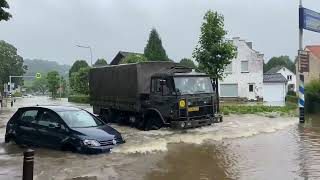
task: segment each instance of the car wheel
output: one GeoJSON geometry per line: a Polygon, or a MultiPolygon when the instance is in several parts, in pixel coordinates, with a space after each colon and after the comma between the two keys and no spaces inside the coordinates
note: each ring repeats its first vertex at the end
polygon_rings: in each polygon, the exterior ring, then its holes
{"type": "Polygon", "coordinates": [[[158,115],[148,115],[150,116],[146,116],[145,121],[145,130],[147,131],[152,130],[156,130],[160,129],[163,125],[163,123],[161,119],[158,115]]]}

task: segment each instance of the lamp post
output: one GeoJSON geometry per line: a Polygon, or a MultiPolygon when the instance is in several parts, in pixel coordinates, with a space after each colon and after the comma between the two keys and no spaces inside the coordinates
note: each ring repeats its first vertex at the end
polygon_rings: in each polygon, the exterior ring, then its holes
{"type": "Polygon", "coordinates": [[[85,48],[90,50],[90,55],[91,63],[91,67],[93,65],[92,62],[92,48],[90,46],[76,45],[77,47],[81,48],[85,48]]]}

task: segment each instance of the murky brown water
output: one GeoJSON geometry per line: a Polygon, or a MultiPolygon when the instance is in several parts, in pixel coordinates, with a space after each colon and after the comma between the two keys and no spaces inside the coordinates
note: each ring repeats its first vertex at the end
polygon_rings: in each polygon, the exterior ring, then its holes
{"type": "MultiPolygon", "coordinates": [[[[100,179],[177,179],[190,180],[199,179],[203,180],[208,179],[269,179],[320,179],[320,117],[315,115],[310,118],[305,125],[298,125],[298,118],[283,117],[273,118],[251,115],[243,115],[239,116],[228,116],[223,123],[216,124],[212,126],[184,131],[174,131],[167,129],[145,132],[127,127],[112,125],[122,133],[128,143],[116,147],[112,153],[88,156],[44,149],[36,149],[35,166],[35,179],[68,179],[83,176],[94,176],[100,179]]],[[[22,149],[13,144],[4,144],[5,125],[7,121],[18,107],[27,105],[44,104],[60,104],[80,106],[85,109],[92,110],[90,106],[69,103],[64,100],[53,101],[47,98],[36,97],[32,98],[19,99],[13,108],[0,109],[0,179],[21,179],[22,169],[22,149]]]]}

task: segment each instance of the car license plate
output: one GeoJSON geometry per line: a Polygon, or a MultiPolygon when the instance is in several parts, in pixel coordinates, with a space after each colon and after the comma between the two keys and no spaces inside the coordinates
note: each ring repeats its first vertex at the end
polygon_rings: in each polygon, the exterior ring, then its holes
{"type": "Polygon", "coordinates": [[[190,112],[199,111],[199,107],[190,107],[189,109],[188,107],[188,112],[190,112]]]}

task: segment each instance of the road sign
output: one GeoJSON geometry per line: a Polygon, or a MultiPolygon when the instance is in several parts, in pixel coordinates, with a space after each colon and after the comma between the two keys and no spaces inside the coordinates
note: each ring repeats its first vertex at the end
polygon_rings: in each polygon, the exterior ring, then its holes
{"type": "Polygon", "coordinates": [[[307,51],[299,50],[299,71],[302,72],[309,72],[310,68],[309,57],[309,52],[307,51]]]}
{"type": "Polygon", "coordinates": [[[36,73],[35,77],[37,78],[35,79],[40,79],[41,78],[41,74],[40,73],[36,73]]]}
{"type": "Polygon", "coordinates": [[[300,29],[306,29],[311,31],[318,32],[320,33],[320,13],[313,11],[302,7],[300,8],[299,9],[299,25],[300,29]]]}

